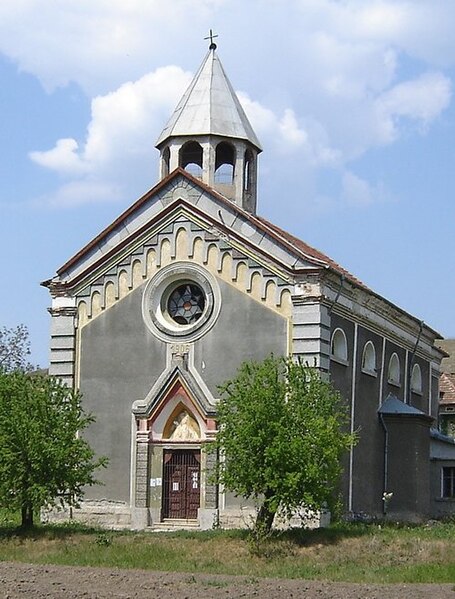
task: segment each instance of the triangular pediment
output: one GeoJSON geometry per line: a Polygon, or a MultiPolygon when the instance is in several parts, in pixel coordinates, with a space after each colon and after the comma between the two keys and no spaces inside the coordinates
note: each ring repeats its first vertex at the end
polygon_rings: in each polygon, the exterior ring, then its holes
{"type": "Polygon", "coordinates": [[[144,399],[137,401],[133,404],[133,413],[138,417],[145,417],[148,419],[156,418],[160,413],[170,398],[177,398],[176,404],[181,403],[180,397],[187,399],[191,404],[190,412],[197,413],[204,419],[211,418],[215,416],[216,411],[213,403],[208,400],[206,394],[202,389],[199,383],[190,371],[175,365],[165,372],[157,381],[144,399]]]}
{"type": "Polygon", "coordinates": [[[318,269],[327,265],[320,255],[310,256],[279,234],[279,230],[268,225],[267,221],[251,215],[182,170],[178,169],[149,192],[58,270],[57,276],[44,284],[52,289],[64,287],[68,290],[80,290],[121,265],[127,266],[143,253],[145,247],[156,247],[165,235],[171,236],[185,220],[189,225],[191,234],[198,231],[206,242],[220,241],[236,253],[240,253],[259,264],[280,272],[290,282],[295,272],[318,269]]]}

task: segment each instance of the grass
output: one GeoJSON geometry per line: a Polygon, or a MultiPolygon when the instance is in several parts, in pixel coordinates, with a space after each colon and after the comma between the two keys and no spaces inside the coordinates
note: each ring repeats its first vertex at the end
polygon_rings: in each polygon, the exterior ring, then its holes
{"type": "Polygon", "coordinates": [[[318,579],[356,582],[455,583],[455,553],[452,548],[455,531],[455,523],[437,523],[430,526],[392,526],[337,524],[327,529],[314,531],[296,530],[274,535],[264,541],[259,554],[252,553],[247,531],[222,531],[155,533],[110,532],[78,525],[40,526],[28,533],[18,532],[17,522],[8,520],[4,516],[0,518],[0,560],[78,566],[101,566],[195,573],[235,574],[250,577],[273,577],[318,579]]]}

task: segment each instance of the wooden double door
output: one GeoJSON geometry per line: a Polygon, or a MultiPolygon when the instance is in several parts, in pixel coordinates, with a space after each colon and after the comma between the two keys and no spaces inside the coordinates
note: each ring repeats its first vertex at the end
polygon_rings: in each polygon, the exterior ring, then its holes
{"type": "Polygon", "coordinates": [[[198,510],[200,506],[200,450],[165,450],[163,457],[163,518],[184,519],[196,519],[198,510]]]}

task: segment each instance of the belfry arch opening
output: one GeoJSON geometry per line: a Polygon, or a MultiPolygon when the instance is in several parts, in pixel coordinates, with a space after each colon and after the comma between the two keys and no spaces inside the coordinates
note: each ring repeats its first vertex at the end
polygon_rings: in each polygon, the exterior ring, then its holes
{"type": "Polygon", "coordinates": [[[221,142],[216,146],[215,155],[215,169],[214,180],[215,184],[232,185],[234,181],[235,148],[230,143],[226,142],[221,142]]]}
{"type": "Polygon", "coordinates": [[[244,192],[251,193],[253,189],[253,182],[254,172],[253,174],[254,166],[254,159],[253,154],[251,150],[247,149],[244,156],[244,192]]]}
{"type": "Polygon", "coordinates": [[[201,145],[195,141],[188,141],[181,147],[179,154],[179,166],[187,171],[188,173],[197,178],[202,178],[203,164],[203,150],[201,145]]]}
{"type": "Polygon", "coordinates": [[[170,170],[170,151],[169,147],[166,147],[162,153],[162,176],[165,177],[169,174],[170,170]]]}

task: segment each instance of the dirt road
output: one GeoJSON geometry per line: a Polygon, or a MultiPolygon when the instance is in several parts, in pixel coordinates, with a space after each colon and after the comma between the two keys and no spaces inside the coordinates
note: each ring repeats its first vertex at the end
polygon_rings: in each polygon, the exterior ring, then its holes
{"type": "Polygon", "coordinates": [[[0,561],[0,599],[47,599],[51,598],[118,599],[154,598],[159,599],[232,599],[237,598],[294,599],[298,598],[311,599],[455,599],[455,585],[450,584],[420,585],[387,585],[332,583],[298,580],[264,579],[241,577],[165,573],[140,570],[130,570],[52,566],[41,566],[0,561]]]}

